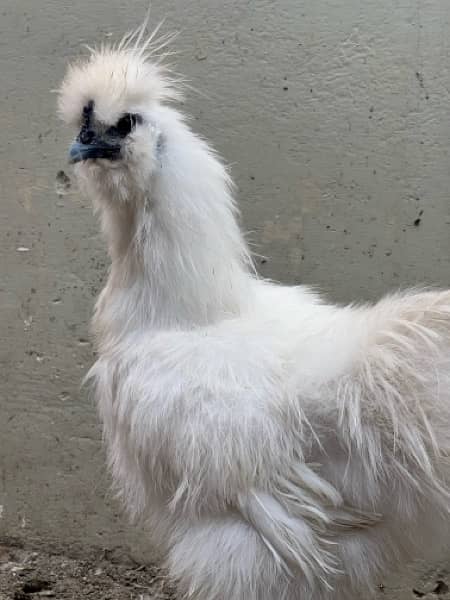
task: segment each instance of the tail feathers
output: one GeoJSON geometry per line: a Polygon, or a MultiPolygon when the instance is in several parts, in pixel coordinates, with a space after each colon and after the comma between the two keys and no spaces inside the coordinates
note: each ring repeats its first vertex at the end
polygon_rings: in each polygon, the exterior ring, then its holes
{"type": "Polygon", "coordinates": [[[339,428],[348,447],[356,447],[367,463],[368,470],[376,473],[386,465],[386,458],[379,460],[387,451],[399,465],[410,465],[428,481],[436,480],[436,459],[450,454],[450,436],[448,429],[450,412],[450,292],[425,292],[388,297],[363,313],[366,335],[366,342],[352,373],[340,380],[337,392],[340,413],[339,428]]]}

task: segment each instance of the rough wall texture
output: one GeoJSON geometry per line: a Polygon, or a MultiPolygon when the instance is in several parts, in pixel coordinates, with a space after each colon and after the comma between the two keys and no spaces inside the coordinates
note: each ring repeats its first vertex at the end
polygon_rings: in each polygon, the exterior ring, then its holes
{"type": "MultiPolygon", "coordinates": [[[[152,0],[154,21],[167,16],[166,29],[181,29],[176,45],[178,68],[204,96],[192,91],[185,104],[197,130],[207,136],[233,166],[246,225],[258,253],[261,273],[284,281],[315,283],[337,300],[368,299],[394,287],[420,283],[449,284],[450,220],[448,196],[449,180],[450,5],[447,0],[376,1],[344,0],[152,0]]],[[[70,134],[56,121],[54,89],[59,83],[67,60],[80,52],[80,44],[101,41],[135,26],[145,13],[148,0],[76,0],[0,0],[0,319],[0,473],[0,534],[80,549],[92,545],[143,550],[142,535],[137,542],[108,493],[99,433],[92,404],[78,386],[93,357],[86,330],[92,304],[105,276],[106,260],[90,209],[71,186],[65,155],[70,134]]],[[[409,575],[403,579],[405,591],[393,594],[395,598],[416,598],[409,575]]],[[[427,585],[433,587],[443,574],[438,571],[427,585]]]]}

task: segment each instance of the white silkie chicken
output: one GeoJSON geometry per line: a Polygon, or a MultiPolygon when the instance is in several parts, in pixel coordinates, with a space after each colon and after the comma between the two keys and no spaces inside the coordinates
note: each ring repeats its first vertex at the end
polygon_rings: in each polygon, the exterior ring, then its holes
{"type": "Polygon", "coordinates": [[[238,224],[227,172],[210,147],[193,133],[169,102],[178,99],[177,85],[151,54],[158,42],[143,39],[144,26],[117,45],[93,51],[85,61],[70,67],[60,91],[59,106],[64,121],[81,130],[69,153],[79,181],[99,214],[111,261],[109,277],[96,305],[93,327],[99,356],[88,377],[94,382],[113,477],[133,518],[145,520],[155,545],[163,551],[181,597],[199,600],[283,600],[366,599],[389,570],[446,539],[449,530],[450,372],[450,291],[420,291],[393,295],[372,306],[337,306],[328,304],[307,288],[277,285],[257,277],[238,224]]]}

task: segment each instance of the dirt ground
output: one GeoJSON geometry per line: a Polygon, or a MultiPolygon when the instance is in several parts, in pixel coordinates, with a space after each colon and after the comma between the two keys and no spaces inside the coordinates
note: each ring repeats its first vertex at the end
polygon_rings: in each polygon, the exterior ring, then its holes
{"type": "Polygon", "coordinates": [[[26,550],[16,545],[0,545],[0,600],[37,600],[43,598],[53,598],[57,600],[171,600],[175,598],[163,572],[156,567],[136,564],[131,559],[126,564],[113,562],[106,551],[99,551],[98,556],[93,555],[81,561],[61,555],[53,555],[49,553],[26,550]]]}
{"type": "MultiPolygon", "coordinates": [[[[82,558],[75,558],[35,548],[26,550],[19,541],[0,540],[0,600],[38,600],[45,598],[60,600],[176,600],[176,595],[164,572],[156,566],[138,564],[131,558],[123,555],[115,556],[114,551],[102,550],[94,550],[82,558]]],[[[424,576],[413,584],[410,575],[399,579],[395,578],[385,585],[380,583],[372,600],[450,600],[450,579],[447,567],[443,566],[439,568],[423,569],[424,576]]]]}

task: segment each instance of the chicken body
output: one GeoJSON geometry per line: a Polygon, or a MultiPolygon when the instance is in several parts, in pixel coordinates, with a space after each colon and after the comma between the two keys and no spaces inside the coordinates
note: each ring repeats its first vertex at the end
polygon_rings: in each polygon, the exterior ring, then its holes
{"type": "Polygon", "coordinates": [[[99,356],[89,375],[95,387],[113,478],[132,517],[144,521],[156,547],[162,550],[182,596],[196,600],[354,600],[368,597],[394,564],[419,556],[419,549],[445,540],[448,534],[450,422],[450,291],[416,291],[388,297],[373,306],[340,307],[328,304],[307,288],[286,287],[256,278],[239,226],[226,172],[209,147],[190,130],[179,113],[165,103],[177,94],[166,74],[144,56],[148,48],[138,35],[115,48],[103,49],[70,70],[61,90],[60,109],[67,122],[83,125],[73,155],[79,180],[99,213],[111,260],[111,271],[96,306],[93,325],[99,356]]]}

